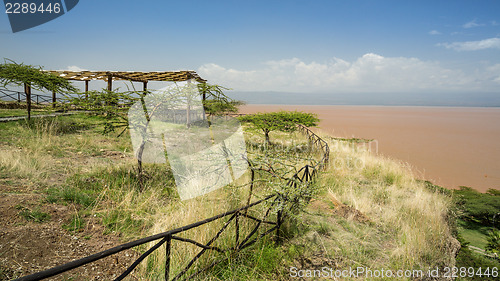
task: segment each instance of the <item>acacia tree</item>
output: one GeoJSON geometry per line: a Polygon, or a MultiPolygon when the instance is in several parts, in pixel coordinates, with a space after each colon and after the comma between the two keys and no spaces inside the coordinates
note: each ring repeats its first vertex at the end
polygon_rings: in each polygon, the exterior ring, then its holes
{"type": "Polygon", "coordinates": [[[106,88],[101,91],[90,91],[76,94],[66,98],[66,102],[64,106],[69,107],[73,107],[80,110],[84,110],[93,114],[102,116],[104,120],[103,124],[104,128],[104,133],[108,133],[113,132],[117,129],[121,129],[121,133],[118,134],[118,137],[124,133],[128,127],[128,118],[127,116],[128,110],[132,104],[138,100],[142,93],[138,91],[130,91],[120,92],[117,90],[108,91],[106,88]]]}
{"type": "Polygon", "coordinates": [[[3,64],[0,64],[0,83],[4,88],[9,85],[13,84],[19,86],[26,84],[35,89],[40,90],[46,90],[59,93],[75,93],[77,90],[69,81],[61,77],[48,72],[43,71],[42,67],[38,66],[26,65],[22,63],[19,64],[11,60],[5,59],[3,64]]]}
{"type": "Polygon", "coordinates": [[[203,100],[203,104],[205,112],[210,116],[217,116],[224,115],[232,113],[236,113],[239,109],[237,107],[244,104],[244,102],[231,99],[223,91],[231,89],[218,85],[213,85],[206,83],[199,83],[198,86],[198,91],[202,96],[203,100]]]}
{"type": "Polygon", "coordinates": [[[39,66],[26,65],[22,63],[19,64],[11,60],[4,59],[4,63],[0,65],[0,86],[4,88],[10,85],[20,86],[24,85],[27,95],[27,101],[28,119],[30,116],[31,106],[30,93],[30,89],[45,90],[57,93],[69,94],[70,93],[76,93],[77,89],[67,80],[51,73],[43,71],[41,67],[39,66]]]}
{"type": "Polygon", "coordinates": [[[295,111],[278,111],[280,112],[260,113],[248,115],[239,117],[239,120],[242,122],[250,123],[254,129],[258,130],[262,130],[265,136],[266,144],[270,145],[270,139],[269,134],[273,131],[292,132],[297,130],[297,125],[302,125],[310,127],[313,126],[317,126],[319,120],[315,114],[295,111]]]}

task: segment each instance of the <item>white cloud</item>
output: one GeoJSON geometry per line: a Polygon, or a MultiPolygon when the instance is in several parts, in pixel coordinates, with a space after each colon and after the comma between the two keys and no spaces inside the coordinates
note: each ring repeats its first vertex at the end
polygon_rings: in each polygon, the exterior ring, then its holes
{"type": "Polygon", "coordinates": [[[500,49],[500,38],[496,37],[495,37],[493,38],[492,38],[476,41],[457,42],[449,43],[442,43],[438,44],[438,46],[442,46],[448,49],[453,49],[459,51],[473,51],[487,49],[500,49]]]}
{"type": "Polygon", "coordinates": [[[430,33],[428,34],[433,35],[439,35],[442,33],[436,30],[432,30],[428,32],[430,33]]]}
{"type": "Polygon", "coordinates": [[[84,71],[88,69],[84,69],[77,66],[68,66],[66,70],[70,71],[74,71],[76,72],[80,71],[84,71]]]}
{"type": "Polygon", "coordinates": [[[461,27],[466,28],[472,28],[482,26],[484,26],[484,24],[480,24],[475,21],[477,20],[473,20],[471,21],[466,23],[461,27]]]}
{"type": "Polygon", "coordinates": [[[313,62],[307,63],[297,58],[265,62],[261,68],[250,70],[239,70],[225,67],[212,63],[203,65],[197,70],[200,75],[212,83],[219,84],[241,91],[271,91],[294,92],[399,92],[434,91],[478,90],[483,90],[487,87],[499,86],[494,82],[500,75],[500,67],[496,69],[492,68],[494,75],[484,76],[482,72],[474,75],[467,75],[461,70],[445,68],[437,62],[422,61],[416,58],[398,57],[385,57],[372,53],[368,53],[351,62],[336,58],[324,63],[313,62]]]}
{"type": "Polygon", "coordinates": [[[495,65],[488,67],[487,70],[486,75],[489,75],[489,77],[487,77],[496,83],[498,83],[500,86],[500,64],[495,64],[495,65]]]}

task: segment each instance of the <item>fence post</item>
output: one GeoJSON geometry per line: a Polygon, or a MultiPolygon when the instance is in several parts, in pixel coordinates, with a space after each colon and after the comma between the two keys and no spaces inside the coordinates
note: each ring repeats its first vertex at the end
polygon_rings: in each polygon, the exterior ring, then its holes
{"type": "Polygon", "coordinates": [[[239,244],[239,212],[236,213],[235,222],[236,231],[235,236],[236,236],[235,239],[235,249],[238,249],[239,247],[238,242],[239,244]]]}
{"type": "Polygon", "coordinates": [[[17,91],[18,97],[18,105],[21,101],[21,99],[20,94],[22,93],[18,92],[17,91]]]}
{"type": "Polygon", "coordinates": [[[55,108],[56,104],[56,93],[54,90],[52,93],[52,107],[55,108]]]}
{"type": "Polygon", "coordinates": [[[165,281],[168,281],[169,279],[170,264],[171,254],[171,235],[169,235],[167,236],[166,247],[166,252],[165,271],[165,281]]]}
{"type": "Polygon", "coordinates": [[[277,219],[276,226],[277,224],[276,233],[276,244],[279,244],[280,242],[280,232],[279,234],[281,224],[282,222],[282,210],[279,210],[277,213],[277,219]]]}

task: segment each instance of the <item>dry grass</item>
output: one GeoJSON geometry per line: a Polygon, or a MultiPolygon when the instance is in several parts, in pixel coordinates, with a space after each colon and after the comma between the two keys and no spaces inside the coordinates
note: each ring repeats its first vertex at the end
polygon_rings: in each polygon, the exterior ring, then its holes
{"type": "Polygon", "coordinates": [[[130,153],[130,144],[122,138],[118,140],[109,136],[105,136],[94,130],[88,130],[91,126],[85,118],[83,122],[76,117],[75,121],[67,118],[48,118],[34,119],[30,122],[20,121],[14,124],[9,124],[5,131],[5,145],[0,145],[0,169],[14,177],[26,178],[39,182],[44,182],[51,178],[63,178],[79,172],[86,172],[97,166],[103,167],[110,165],[110,159],[92,157],[101,155],[107,150],[123,149],[126,156],[127,149],[130,153]]]}
{"type": "MultiPolygon", "coordinates": [[[[156,210],[151,217],[152,224],[146,234],[151,235],[163,232],[217,215],[225,211],[246,205],[249,193],[250,174],[248,171],[245,175],[232,184],[203,196],[184,201],[175,200],[166,204],[153,198],[147,199],[147,204],[153,206],[156,210]]],[[[273,141],[275,145],[273,155],[277,155],[282,164],[283,169],[294,166],[298,167],[310,162],[310,155],[290,161],[292,157],[285,148],[305,143],[304,136],[296,134],[293,138],[286,134],[275,134],[273,141]]],[[[140,280],[153,280],[162,279],[165,265],[165,249],[163,245],[145,260],[140,266],[137,276],[142,276],[140,280]]],[[[172,241],[171,276],[177,273],[202,249],[191,244],[177,241],[172,241]]],[[[217,232],[221,229],[229,217],[226,217],[178,235],[203,243],[206,243],[215,236],[217,232]]],[[[234,246],[235,232],[234,221],[223,233],[213,245],[223,249],[234,246]]],[[[273,192],[269,185],[262,181],[254,185],[252,201],[255,201],[273,192]]],[[[207,251],[196,264],[199,269],[222,256],[214,251],[207,251]]],[[[247,219],[240,219],[239,223],[240,231],[240,239],[250,232],[251,228],[255,223],[247,219]]],[[[266,205],[262,204],[251,209],[248,213],[260,218],[266,205]]],[[[247,141],[256,144],[264,140],[260,135],[246,134],[247,141]]],[[[249,154],[254,156],[261,153],[260,148],[250,146],[248,150],[249,154]]],[[[129,205],[133,208],[142,204],[137,202],[129,205]]],[[[152,247],[156,242],[147,245],[144,249],[152,247]]],[[[257,251],[254,255],[266,255],[257,251]]],[[[258,275],[253,276],[246,276],[251,279],[258,275]]],[[[217,278],[209,276],[205,278],[217,278]]],[[[276,216],[271,214],[272,219],[276,216]]]]}
{"type": "MultiPolygon", "coordinates": [[[[203,196],[183,201],[178,200],[172,201],[168,204],[156,203],[151,201],[157,210],[151,218],[153,223],[146,234],[151,235],[163,232],[196,222],[245,205],[248,198],[248,186],[244,184],[249,182],[250,176],[246,174],[237,182],[203,196]]],[[[191,244],[173,240],[171,254],[171,277],[180,272],[182,268],[186,266],[190,259],[196,256],[201,249],[191,244]]],[[[140,266],[138,276],[142,276],[142,280],[151,280],[162,279],[165,265],[165,247],[162,246],[145,260],[140,266]]],[[[179,234],[177,236],[188,238],[206,244],[221,229],[230,217],[229,216],[179,234]]],[[[233,247],[235,239],[235,226],[233,221],[212,246],[218,247],[223,249],[233,247]]],[[[208,251],[200,258],[195,268],[199,268],[222,256],[214,251],[208,251]]],[[[250,227],[256,225],[247,219],[239,219],[240,239],[250,232],[250,227]]],[[[251,209],[248,213],[261,218],[264,203],[251,209]]],[[[145,249],[153,246],[157,242],[149,243],[145,249]]],[[[253,201],[258,199],[254,193],[253,201]]],[[[257,194],[260,190],[254,190],[257,194]]]]}
{"type": "Polygon", "coordinates": [[[399,269],[426,269],[430,266],[440,266],[454,264],[454,257],[449,255],[452,238],[448,222],[448,215],[452,202],[450,197],[426,188],[425,184],[415,179],[407,165],[369,153],[362,147],[341,141],[331,140],[332,156],[330,169],[319,177],[319,183],[325,188],[325,192],[339,201],[358,210],[370,219],[370,226],[361,225],[356,221],[339,219],[335,222],[340,225],[335,233],[334,254],[341,252],[351,265],[361,258],[363,264],[375,268],[379,267],[399,269]],[[366,251],[374,252],[373,258],[365,259],[356,253],[366,251]]]}
{"type": "MultiPolygon", "coordinates": [[[[356,209],[369,218],[369,222],[359,222],[349,217],[331,216],[328,209],[317,216],[304,213],[302,223],[307,225],[305,231],[288,226],[291,239],[278,249],[278,256],[291,251],[295,260],[306,258],[318,252],[335,259],[341,270],[351,266],[366,266],[372,268],[412,269],[433,266],[453,265],[454,259],[450,254],[451,233],[448,224],[448,210],[451,204],[451,198],[426,188],[424,184],[415,180],[409,168],[404,164],[368,153],[364,149],[350,143],[323,136],[325,140],[329,140],[331,155],[329,168],[317,178],[317,184],[324,191],[316,198],[328,205],[333,205],[338,201],[356,209]]],[[[94,197],[83,215],[100,215],[107,231],[119,233],[127,240],[159,233],[198,221],[246,204],[249,178],[248,174],[232,185],[220,189],[204,196],[181,202],[176,196],[175,185],[167,165],[144,166],[149,176],[142,191],[138,186],[128,138],[116,139],[88,129],[77,122],[69,124],[57,119],[49,119],[11,128],[9,132],[18,137],[11,137],[7,144],[0,146],[0,172],[9,174],[13,177],[27,178],[33,181],[42,182],[58,176],[64,179],[58,188],[68,185],[94,197]],[[124,151],[126,158],[112,159],[101,156],[104,150],[124,151]]],[[[164,245],[145,260],[134,274],[139,280],[154,280],[162,278],[165,262],[164,245]]],[[[200,248],[187,243],[173,241],[171,272],[176,273],[193,257],[199,252],[200,248]]],[[[224,223],[224,219],[178,235],[204,243],[213,237],[224,223]]],[[[317,153],[302,155],[293,151],[282,151],[277,161],[281,161],[283,169],[308,163],[311,157],[318,158],[317,153]]],[[[273,133],[271,140],[276,144],[281,143],[285,147],[306,145],[305,139],[298,133],[291,134],[273,133]]],[[[290,261],[278,264],[269,275],[261,275],[253,268],[249,279],[270,279],[286,269],[290,261]]],[[[233,246],[235,229],[231,226],[215,245],[222,248],[233,246]]],[[[272,191],[262,182],[255,185],[253,200],[272,191]]],[[[255,144],[264,143],[261,134],[246,134],[247,140],[255,144]]],[[[255,251],[254,256],[270,259],[276,258],[276,252],[255,251]]],[[[209,253],[201,260],[201,264],[208,264],[215,256],[209,253]]],[[[249,228],[248,222],[241,221],[242,233],[249,228]]],[[[260,148],[255,146],[248,151],[258,154],[260,148]]],[[[152,243],[139,249],[144,252],[152,243]]]]}
{"type": "Polygon", "coordinates": [[[0,147],[0,169],[4,174],[14,175],[18,177],[23,177],[38,178],[43,180],[47,175],[46,171],[51,169],[51,164],[54,161],[49,161],[46,157],[37,152],[28,151],[21,149],[9,147],[0,147]]]}

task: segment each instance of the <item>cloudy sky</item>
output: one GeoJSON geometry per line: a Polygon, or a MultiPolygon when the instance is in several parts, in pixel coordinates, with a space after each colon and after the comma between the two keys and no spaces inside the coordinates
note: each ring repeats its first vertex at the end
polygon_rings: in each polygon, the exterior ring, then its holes
{"type": "Polygon", "coordinates": [[[66,15],[32,29],[12,34],[6,13],[0,16],[0,57],[52,69],[125,70],[145,71],[194,70],[210,82],[220,84],[238,91],[263,91],[309,93],[400,93],[404,92],[463,93],[500,93],[500,1],[424,1],[315,0],[309,1],[179,1],[83,0],[66,15]]]}

